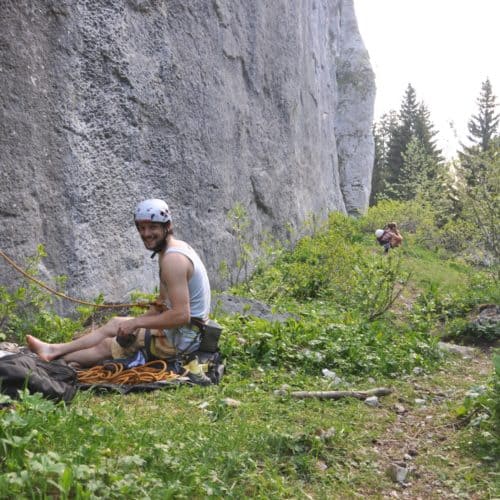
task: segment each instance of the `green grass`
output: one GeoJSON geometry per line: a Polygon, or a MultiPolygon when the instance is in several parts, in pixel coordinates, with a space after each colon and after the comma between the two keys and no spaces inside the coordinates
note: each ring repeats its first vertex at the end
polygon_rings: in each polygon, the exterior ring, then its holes
{"type": "MultiPolygon", "coordinates": [[[[390,429],[398,424],[392,406],[400,400],[411,412],[419,412],[419,407],[412,402],[423,393],[413,387],[410,377],[357,382],[356,388],[369,388],[375,385],[394,387],[394,394],[381,399],[381,408],[372,408],[357,400],[296,400],[286,395],[289,390],[307,389],[324,390],[332,389],[327,379],[275,370],[255,370],[244,378],[237,373],[228,373],[221,386],[208,388],[188,387],[126,396],[79,393],[70,407],[55,405],[36,396],[26,396],[16,405],[16,409],[0,413],[3,456],[0,490],[2,498],[41,498],[60,495],[64,498],[288,498],[350,498],[356,493],[381,498],[395,487],[380,464],[373,443],[398,437],[390,429]],[[224,402],[227,397],[239,401],[239,406],[229,406],[224,402]],[[285,394],[274,392],[285,385],[285,394]]],[[[447,390],[457,384],[467,388],[467,382],[451,377],[435,376],[429,382],[434,391],[447,390]]],[[[433,467],[449,480],[454,478],[446,464],[436,463],[433,467]]],[[[472,482],[481,480],[487,488],[487,470],[475,472],[472,482]]],[[[454,421],[455,406],[446,407],[446,424],[454,421]]],[[[340,388],[350,388],[347,380],[340,388]]],[[[402,435],[402,447],[408,438],[402,435]]],[[[463,492],[471,486],[464,483],[463,492]]],[[[418,426],[411,432],[419,432],[418,426]]]]}
{"type": "Polygon", "coordinates": [[[442,259],[433,251],[420,247],[410,246],[412,247],[399,249],[404,255],[404,269],[411,273],[412,279],[418,288],[422,288],[432,283],[438,284],[442,290],[449,291],[461,285],[470,273],[470,266],[450,259],[442,259]]]}
{"type": "MultiPolygon", "coordinates": [[[[315,493],[325,493],[331,480],[342,476],[344,459],[358,446],[370,438],[366,434],[367,411],[360,402],[328,404],[314,401],[303,402],[274,397],[256,384],[256,388],[198,390],[185,388],[174,392],[131,396],[127,398],[111,397],[90,400],[84,394],[79,397],[70,411],[59,409],[51,419],[56,426],[44,425],[46,435],[30,448],[30,458],[24,462],[30,472],[29,487],[40,494],[50,494],[54,487],[46,484],[49,476],[59,487],[63,471],[70,470],[68,475],[98,486],[102,497],[149,495],[154,498],[179,497],[231,496],[235,498],[267,496],[294,496],[312,487],[315,493]],[[227,407],[220,400],[226,393],[243,401],[238,408],[227,407]],[[317,465],[320,460],[330,467],[321,474],[317,465]],[[334,428],[331,437],[323,438],[321,432],[334,428]],[[202,402],[209,402],[206,409],[198,408],[202,402]],[[61,423],[67,432],[56,432],[61,423]],[[81,430],[85,431],[86,439],[82,441],[81,430]],[[81,464],[92,464],[89,469],[81,464]]],[[[15,491],[11,482],[7,490],[15,491]]],[[[15,471],[20,465],[13,463],[15,471]]]]}
{"type": "MultiPolygon", "coordinates": [[[[233,383],[229,374],[223,386],[206,389],[190,388],[121,397],[79,394],[70,409],[49,407],[46,403],[27,396],[17,409],[18,418],[6,419],[10,427],[2,441],[10,456],[0,477],[1,491],[10,491],[9,495],[22,495],[32,491],[35,496],[49,495],[66,488],[66,494],[86,496],[90,491],[104,498],[134,497],[148,495],[154,498],[214,497],[251,498],[305,496],[306,491],[325,496],[332,481],[338,482],[351,467],[357,449],[369,443],[373,430],[369,408],[359,401],[324,402],[295,400],[273,394],[274,383],[286,380],[297,386],[303,385],[304,380],[264,375],[233,383]],[[242,402],[238,407],[227,406],[222,400],[228,396],[242,402]],[[19,438],[17,448],[12,445],[14,434],[19,438]],[[34,437],[30,434],[38,425],[40,429],[34,437]],[[324,472],[319,467],[320,461],[328,467],[324,472]],[[78,484],[85,485],[84,491],[78,492],[78,484]],[[68,486],[62,485],[66,477],[68,486]],[[29,474],[23,477],[23,469],[29,474]]],[[[353,486],[338,485],[347,492],[353,486]]]]}

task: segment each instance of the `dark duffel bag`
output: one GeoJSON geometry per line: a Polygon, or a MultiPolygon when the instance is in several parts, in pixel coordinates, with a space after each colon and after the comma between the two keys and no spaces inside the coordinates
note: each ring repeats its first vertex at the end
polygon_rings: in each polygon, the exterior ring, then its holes
{"type": "Polygon", "coordinates": [[[14,399],[18,399],[18,391],[27,388],[30,393],[40,393],[45,397],[52,400],[70,402],[73,398],[77,390],[76,383],[76,372],[70,367],[57,361],[51,362],[46,362],[31,354],[19,353],[8,355],[0,358],[0,391],[14,399]]]}

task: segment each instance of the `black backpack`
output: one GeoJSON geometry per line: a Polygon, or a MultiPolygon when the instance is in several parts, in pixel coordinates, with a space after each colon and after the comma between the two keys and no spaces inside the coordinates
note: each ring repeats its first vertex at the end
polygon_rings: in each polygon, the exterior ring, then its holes
{"type": "Polygon", "coordinates": [[[46,362],[37,357],[32,354],[20,353],[0,357],[0,391],[14,399],[19,397],[18,391],[27,388],[30,393],[40,393],[45,397],[52,400],[70,402],[73,398],[77,390],[76,382],[77,382],[75,370],[64,364],[57,362],[46,362]]]}

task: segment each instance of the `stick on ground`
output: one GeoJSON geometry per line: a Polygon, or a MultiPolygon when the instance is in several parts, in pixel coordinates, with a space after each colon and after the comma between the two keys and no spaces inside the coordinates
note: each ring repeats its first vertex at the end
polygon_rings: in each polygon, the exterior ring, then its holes
{"type": "Polygon", "coordinates": [[[374,388],[374,389],[363,391],[295,391],[290,393],[291,396],[297,399],[313,398],[326,399],[340,399],[346,397],[351,397],[364,400],[365,399],[372,396],[384,396],[393,393],[392,389],[386,388],[374,388]]]}

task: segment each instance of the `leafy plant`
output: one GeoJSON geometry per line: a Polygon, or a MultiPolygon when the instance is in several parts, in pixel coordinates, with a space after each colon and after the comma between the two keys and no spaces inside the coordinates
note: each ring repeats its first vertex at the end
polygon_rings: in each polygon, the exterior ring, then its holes
{"type": "Polygon", "coordinates": [[[493,356],[493,364],[494,370],[490,382],[487,386],[472,387],[468,392],[461,406],[456,409],[456,413],[458,417],[463,424],[468,426],[474,437],[474,441],[468,441],[467,448],[471,448],[484,460],[493,462],[497,461],[500,456],[500,441],[498,437],[500,434],[500,353],[497,349],[493,356]]]}
{"type": "Polygon", "coordinates": [[[369,375],[382,374],[389,376],[408,372],[416,366],[431,366],[441,357],[436,349],[437,338],[409,329],[403,332],[394,328],[390,323],[382,321],[368,321],[359,316],[347,315],[342,318],[332,312],[315,310],[300,320],[289,319],[286,323],[271,323],[261,319],[248,317],[236,317],[219,319],[225,325],[225,340],[223,346],[223,353],[239,373],[245,374],[259,366],[281,370],[297,371],[318,375],[325,366],[337,369],[339,374],[358,377],[369,375]]]}
{"type": "Polygon", "coordinates": [[[250,220],[246,209],[242,203],[238,202],[227,212],[227,218],[230,225],[230,230],[235,238],[236,244],[234,248],[234,269],[229,266],[227,260],[222,260],[219,266],[219,273],[222,278],[228,281],[231,286],[236,285],[242,281],[247,279],[249,274],[252,263],[252,244],[248,230],[250,224],[250,220]]]}
{"type": "MultiPolygon", "coordinates": [[[[54,311],[56,302],[61,299],[24,277],[23,284],[11,291],[4,287],[0,286],[0,339],[10,339],[19,343],[23,343],[27,334],[33,334],[40,337],[49,342],[70,340],[76,331],[82,328],[82,322],[90,312],[90,308],[81,308],[78,319],[60,316],[54,311]]],[[[37,254],[27,259],[25,271],[35,278],[39,276],[39,265],[42,259],[47,256],[43,245],[37,245],[37,254]]],[[[56,288],[61,289],[66,281],[66,277],[60,276],[55,278],[56,288]]]]}

